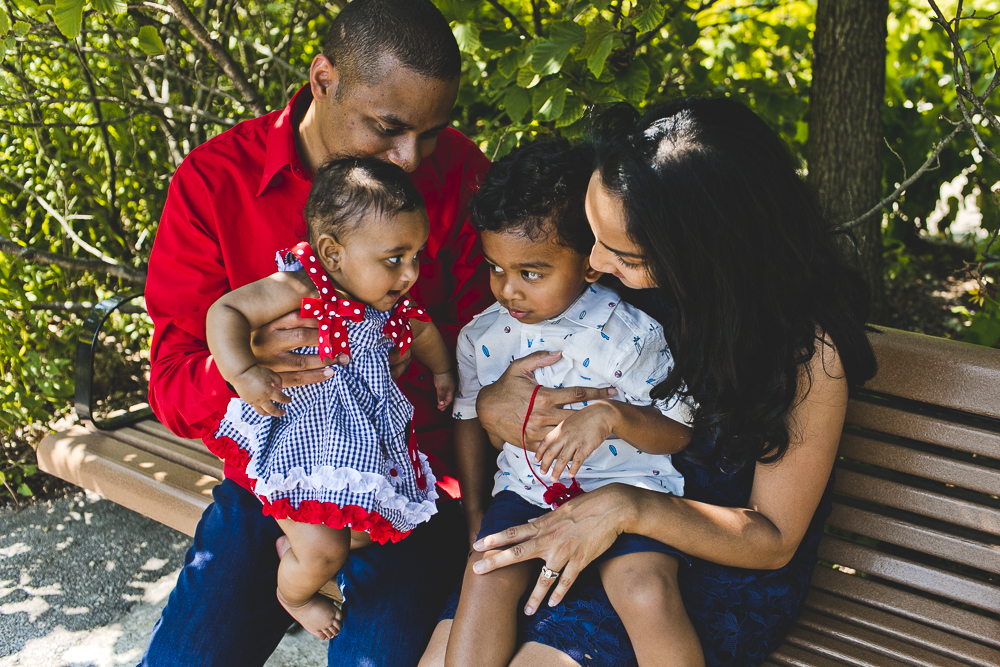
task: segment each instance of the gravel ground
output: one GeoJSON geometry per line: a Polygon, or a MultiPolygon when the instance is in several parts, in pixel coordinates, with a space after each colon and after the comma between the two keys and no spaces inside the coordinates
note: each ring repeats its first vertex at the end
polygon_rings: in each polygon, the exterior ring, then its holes
{"type": "MultiPolygon", "coordinates": [[[[19,510],[0,509],[0,667],[54,667],[58,666],[103,667],[137,664],[166,599],[173,587],[190,541],[188,537],[91,493],[77,492],[63,498],[30,504],[19,510]]],[[[318,667],[325,664],[325,643],[301,632],[286,637],[266,667],[318,667]]]]}

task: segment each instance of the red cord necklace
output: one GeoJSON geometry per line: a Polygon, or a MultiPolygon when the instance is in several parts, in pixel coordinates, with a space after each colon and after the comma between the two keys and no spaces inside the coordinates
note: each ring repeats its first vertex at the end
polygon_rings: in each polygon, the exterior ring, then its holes
{"type": "Polygon", "coordinates": [[[533,407],[535,399],[541,385],[536,385],[530,399],[526,415],[522,426],[521,439],[522,448],[531,473],[545,486],[546,490],[542,499],[554,509],[584,492],[578,481],[574,478],[568,488],[563,484],[557,481],[550,486],[537,474],[532,466],[530,457],[526,446],[525,435],[526,429],[533,407]]]}

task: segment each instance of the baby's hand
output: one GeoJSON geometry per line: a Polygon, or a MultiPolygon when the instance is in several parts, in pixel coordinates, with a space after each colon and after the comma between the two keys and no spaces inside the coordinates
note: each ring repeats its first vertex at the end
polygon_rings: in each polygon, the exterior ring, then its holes
{"type": "Polygon", "coordinates": [[[568,474],[574,478],[587,457],[612,435],[614,413],[608,404],[602,401],[594,403],[574,413],[552,429],[540,443],[535,453],[535,460],[539,465],[542,472],[551,472],[552,480],[557,480],[569,465],[568,474]]]}
{"type": "Polygon", "coordinates": [[[444,411],[452,403],[457,385],[454,372],[450,370],[447,372],[433,375],[433,382],[436,390],[437,398],[437,406],[440,411],[444,411]]]}
{"type": "Polygon", "coordinates": [[[254,365],[239,376],[233,379],[231,383],[241,399],[252,406],[257,413],[263,416],[281,417],[286,412],[274,403],[287,404],[292,400],[281,392],[282,386],[281,376],[265,367],[254,365]]]}

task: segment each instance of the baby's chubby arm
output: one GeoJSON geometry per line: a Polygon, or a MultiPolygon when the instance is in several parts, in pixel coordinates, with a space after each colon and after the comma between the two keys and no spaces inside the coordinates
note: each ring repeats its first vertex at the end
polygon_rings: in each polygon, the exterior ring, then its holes
{"type": "Polygon", "coordinates": [[[451,404],[454,398],[457,383],[454,372],[454,361],[445,344],[437,328],[433,323],[411,319],[410,323],[413,334],[411,348],[416,358],[431,370],[438,400],[438,409],[443,411],[451,404]]]}
{"type": "Polygon", "coordinates": [[[258,413],[263,415],[280,416],[285,412],[273,403],[286,404],[291,400],[281,392],[282,384],[278,374],[258,365],[250,345],[250,332],[282,315],[298,308],[303,298],[317,296],[314,286],[304,272],[279,272],[230,292],[219,298],[208,311],[206,323],[207,342],[216,364],[224,379],[232,385],[242,399],[253,406],[258,413]]]}

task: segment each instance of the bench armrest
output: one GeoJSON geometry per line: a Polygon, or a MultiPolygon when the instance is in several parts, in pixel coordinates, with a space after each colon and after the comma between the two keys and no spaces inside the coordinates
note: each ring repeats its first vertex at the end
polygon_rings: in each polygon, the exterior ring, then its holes
{"type": "Polygon", "coordinates": [[[76,353],[75,396],[75,409],[80,420],[89,420],[98,430],[113,430],[149,417],[153,414],[151,408],[147,407],[129,411],[106,420],[95,418],[93,408],[93,369],[95,350],[99,333],[104,323],[113,312],[143,294],[140,292],[132,295],[114,295],[103,300],[91,310],[85,321],[77,342],[76,353]]]}

